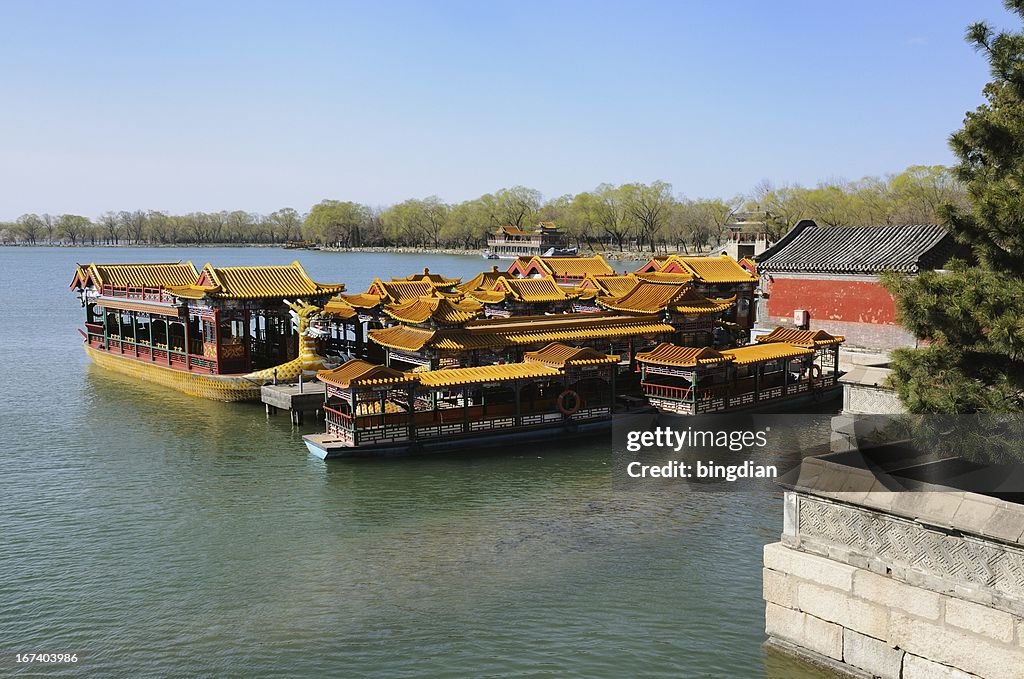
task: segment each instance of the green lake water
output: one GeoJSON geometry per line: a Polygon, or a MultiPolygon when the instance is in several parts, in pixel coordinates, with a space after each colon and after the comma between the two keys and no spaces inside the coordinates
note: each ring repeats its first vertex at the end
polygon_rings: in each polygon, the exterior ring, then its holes
{"type": "Polygon", "coordinates": [[[90,365],[81,347],[82,308],[68,288],[76,262],[212,261],[218,265],[303,263],[314,278],[362,291],[373,277],[404,276],[428,266],[434,272],[467,277],[495,263],[467,256],[291,252],[278,249],[174,249],[0,248],[0,345],[2,434],[0,536],[0,676],[163,677],[755,677],[813,679],[824,675],[762,648],[761,548],[778,539],[782,521],[781,492],[636,492],[613,487],[610,444],[602,441],[417,459],[325,463],[306,454],[300,435],[318,430],[314,423],[294,430],[285,415],[268,420],[259,404],[219,404],[127,379],[90,365]],[[77,653],[74,666],[17,665],[15,653],[77,653]]]}

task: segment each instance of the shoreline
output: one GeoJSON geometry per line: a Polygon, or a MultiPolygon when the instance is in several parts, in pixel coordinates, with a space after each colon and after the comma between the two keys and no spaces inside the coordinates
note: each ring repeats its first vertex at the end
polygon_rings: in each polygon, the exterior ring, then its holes
{"type": "MultiPolygon", "coordinates": [[[[281,244],[254,243],[186,243],[164,244],[64,244],[60,243],[14,244],[0,244],[0,248],[53,248],[57,249],[74,248],[145,249],[202,248],[247,248],[284,249],[281,244]]],[[[296,253],[306,251],[314,251],[336,253],[378,253],[419,254],[481,257],[485,249],[473,249],[400,246],[364,246],[347,248],[329,247],[321,247],[315,250],[293,249],[296,253]]],[[[677,254],[698,256],[708,254],[711,250],[698,252],[668,251],[660,250],[655,253],[644,251],[594,250],[580,253],[580,257],[600,255],[610,261],[645,261],[656,255],[677,254]]],[[[513,261],[509,259],[487,260],[488,261],[513,261]]]]}

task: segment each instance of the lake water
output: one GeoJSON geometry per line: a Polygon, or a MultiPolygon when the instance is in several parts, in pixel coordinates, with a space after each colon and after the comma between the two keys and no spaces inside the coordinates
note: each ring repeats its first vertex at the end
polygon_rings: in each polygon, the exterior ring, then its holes
{"type": "Polygon", "coordinates": [[[493,264],[478,257],[301,252],[272,249],[116,249],[0,248],[0,340],[3,509],[0,513],[0,676],[167,677],[758,677],[811,679],[824,675],[762,648],[761,547],[778,539],[783,516],[780,492],[635,492],[613,487],[609,444],[589,443],[421,459],[326,463],[307,455],[300,436],[318,427],[292,428],[285,415],[268,420],[260,405],[206,402],[108,373],[87,363],[77,330],[85,315],[68,287],[76,262],[209,261],[222,265],[287,263],[298,257],[315,279],[363,291],[373,277],[403,276],[428,267],[439,274],[469,276],[493,264]],[[78,663],[53,667],[17,665],[15,653],[77,653],[78,663]]]}

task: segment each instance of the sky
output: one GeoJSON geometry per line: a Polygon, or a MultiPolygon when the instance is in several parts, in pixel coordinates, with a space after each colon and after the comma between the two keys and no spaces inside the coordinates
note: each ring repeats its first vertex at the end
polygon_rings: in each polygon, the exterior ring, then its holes
{"type": "Polygon", "coordinates": [[[323,198],[382,205],[434,195],[454,203],[518,184],[537,189],[547,198],[591,189],[601,183],[668,181],[685,198],[747,195],[763,179],[778,185],[896,173],[913,164],[953,164],[946,139],[981,101],[988,66],[962,38],[967,24],[983,19],[1005,29],[1021,28],[997,0],[896,0],[841,3],[816,0],[623,2],[532,0],[473,2],[76,2],[0,0],[0,221],[28,212],[95,216],[107,210],[243,210],[265,213],[287,206],[303,212],[323,198]]]}

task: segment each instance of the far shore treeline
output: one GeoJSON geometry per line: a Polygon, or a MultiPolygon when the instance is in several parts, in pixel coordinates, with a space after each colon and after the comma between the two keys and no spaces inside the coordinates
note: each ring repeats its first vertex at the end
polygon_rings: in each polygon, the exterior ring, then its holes
{"type": "Polygon", "coordinates": [[[114,245],[271,244],[293,241],[308,241],[339,248],[402,247],[480,249],[497,226],[510,225],[528,228],[542,221],[553,221],[565,230],[572,245],[591,250],[705,249],[721,242],[726,226],[744,216],[764,224],[762,228],[777,237],[800,219],[809,218],[828,225],[943,223],[941,205],[967,206],[966,189],[949,167],[918,165],[894,175],[822,183],[813,188],[773,185],[765,180],[747,195],[729,198],[689,199],[675,193],[672,185],[664,182],[598,185],[594,190],[545,200],[539,191],[520,186],[504,189],[453,205],[435,196],[409,200],[383,208],[348,201],[324,200],[303,213],[288,207],[264,215],[241,210],[176,214],[153,210],[110,211],[92,218],[75,214],[25,214],[10,222],[0,222],[0,245],[114,245]]]}

